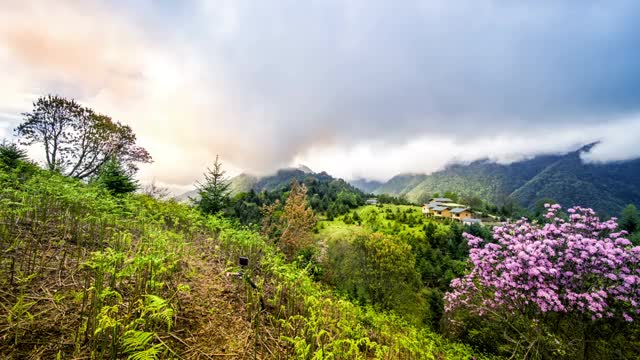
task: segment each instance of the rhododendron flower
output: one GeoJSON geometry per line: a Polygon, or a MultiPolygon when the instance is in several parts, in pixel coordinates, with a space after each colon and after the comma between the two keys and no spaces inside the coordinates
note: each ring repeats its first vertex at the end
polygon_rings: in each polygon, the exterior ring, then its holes
{"type": "Polygon", "coordinates": [[[615,218],[602,222],[592,209],[579,207],[568,209],[569,217],[568,222],[558,216],[559,205],[545,204],[549,223],[543,225],[533,224],[523,218],[515,223],[493,228],[494,242],[484,242],[479,238],[469,234],[465,234],[470,250],[471,271],[464,277],[451,281],[451,291],[445,295],[445,311],[451,311],[459,307],[466,307],[479,313],[486,307],[496,309],[501,308],[509,310],[527,308],[539,313],[552,312],[570,312],[584,314],[595,320],[604,317],[618,317],[630,322],[640,313],[640,247],[632,247],[632,243],[624,237],[625,231],[614,232],[619,228],[615,218]]]}

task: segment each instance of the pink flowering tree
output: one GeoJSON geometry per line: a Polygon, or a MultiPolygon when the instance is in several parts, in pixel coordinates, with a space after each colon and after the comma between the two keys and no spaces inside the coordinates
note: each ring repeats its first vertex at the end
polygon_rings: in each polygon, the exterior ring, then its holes
{"type": "Polygon", "coordinates": [[[508,321],[519,315],[527,316],[534,324],[549,318],[560,319],[570,318],[584,322],[613,322],[628,323],[640,319],[640,247],[633,247],[630,241],[624,237],[627,232],[619,231],[615,218],[602,222],[591,209],[578,207],[568,209],[568,218],[559,216],[560,205],[546,205],[548,222],[543,225],[531,223],[525,219],[493,229],[494,242],[485,242],[480,238],[465,233],[470,250],[471,270],[466,276],[451,281],[451,291],[445,295],[445,311],[449,313],[462,309],[485,318],[498,318],[508,321]]]}

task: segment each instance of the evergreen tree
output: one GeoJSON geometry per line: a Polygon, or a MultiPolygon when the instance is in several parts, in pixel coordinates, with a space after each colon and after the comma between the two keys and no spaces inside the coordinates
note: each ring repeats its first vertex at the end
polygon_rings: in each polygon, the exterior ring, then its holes
{"type": "Polygon", "coordinates": [[[105,163],[99,170],[98,174],[94,180],[94,182],[103,186],[113,194],[124,194],[134,192],[138,187],[137,181],[133,179],[132,175],[126,171],[120,161],[117,158],[113,157],[105,163]]]}
{"type": "Polygon", "coordinates": [[[210,167],[204,175],[205,179],[204,183],[198,183],[197,186],[200,199],[196,200],[195,203],[202,212],[209,214],[215,214],[225,209],[229,203],[230,197],[230,181],[225,177],[226,171],[222,170],[222,165],[217,154],[212,170],[210,167]]]}
{"type": "Polygon", "coordinates": [[[637,231],[640,231],[640,216],[637,209],[635,205],[629,204],[624,208],[622,212],[621,217],[619,224],[620,228],[627,231],[631,234],[637,231]]]}
{"type": "Polygon", "coordinates": [[[0,146],[0,166],[5,166],[11,169],[17,168],[20,162],[24,162],[28,160],[27,154],[25,150],[19,148],[16,144],[8,142],[4,139],[0,146]]]}

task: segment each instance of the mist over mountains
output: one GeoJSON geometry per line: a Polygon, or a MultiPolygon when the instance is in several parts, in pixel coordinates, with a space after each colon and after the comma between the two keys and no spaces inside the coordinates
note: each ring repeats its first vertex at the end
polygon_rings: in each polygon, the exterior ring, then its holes
{"type": "MultiPolygon", "coordinates": [[[[406,197],[410,201],[420,203],[425,201],[436,192],[442,194],[447,191],[452,191],[464,196],[477,196],[483,200],[498,204],[514,202],[531,210],[540,199],[553,199],[565,207],[575,205],[588,206],[603,214],[617,215],[628,203],[640,204],[640,159],[621,162],[599,163],[589,163],[582,161],[581,154],[589,150],[592,144],[563,155],[544,155],[509,164],[500,164],[486,160],[476,161],[466,165],[456,164],[428,175],[422,174],[402,174],[395,176],[375,189],[360,187],[376,194],[387,194],[406,197]]],[[[361,182],[354,182],[354,186],[361,186],[361,182]]]]}
{"type": "MultiPolygon", "coordinates": [[[[515,203],[531,210],[540,199],[554,200],[565,207],[576,205],[592,207],[601,214],[616,215],[629,203],[640,205],[640,159],[621,162],[600,163],[584,162],[580,155],[589,150],[592,145],[588,145],[577,150],[563,155],[541,155],[530,159],[509,164],[499,164],[485,159],[466,164],[453,164],[442,170],[429,174],[399,174],[384,182],[360,178],[348,181],[350,185],[366,193],[402,196],[411,202],[422,203],[426,201],[435,193],[451,191],[463,196],[474,196],[497,205],[515,203]]],[[[275,174],[261,177],[243,173],[231,179],[231,190],[234,194],[251,191],[273,191],[288,186],[294,180],[301,182],[310,177],[321,182],[344,181],[333,177],[325,172],[316,173],[304,165],[278,170],[275,174]]],[[[181,200],[198,196],[195,190],[176,197],[181,200]]]]}

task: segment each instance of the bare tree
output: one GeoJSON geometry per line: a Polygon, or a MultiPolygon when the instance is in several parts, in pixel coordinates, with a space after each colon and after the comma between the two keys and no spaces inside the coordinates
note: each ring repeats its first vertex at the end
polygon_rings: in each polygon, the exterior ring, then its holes
{"type": "Polygon", "coordinates": [[[16,128],[16,132],[22,145],[43,144],[46,157],[46,164],[49,169],[58,171],[68,176],[84,179],[97,173],[100,167],[110,159],[115,157],[131,174],[137,170],[136,163],[148,163],[152,161],[151,157],[145,149],[136,145],[136,137],[131,128],[113,120],[108,116],[96,113],[91,109],[79,105],[76,101],[56,96],[40,97],[33,105],[33,110],[28,113],[24,113],[25,121],[16,128]]]}

